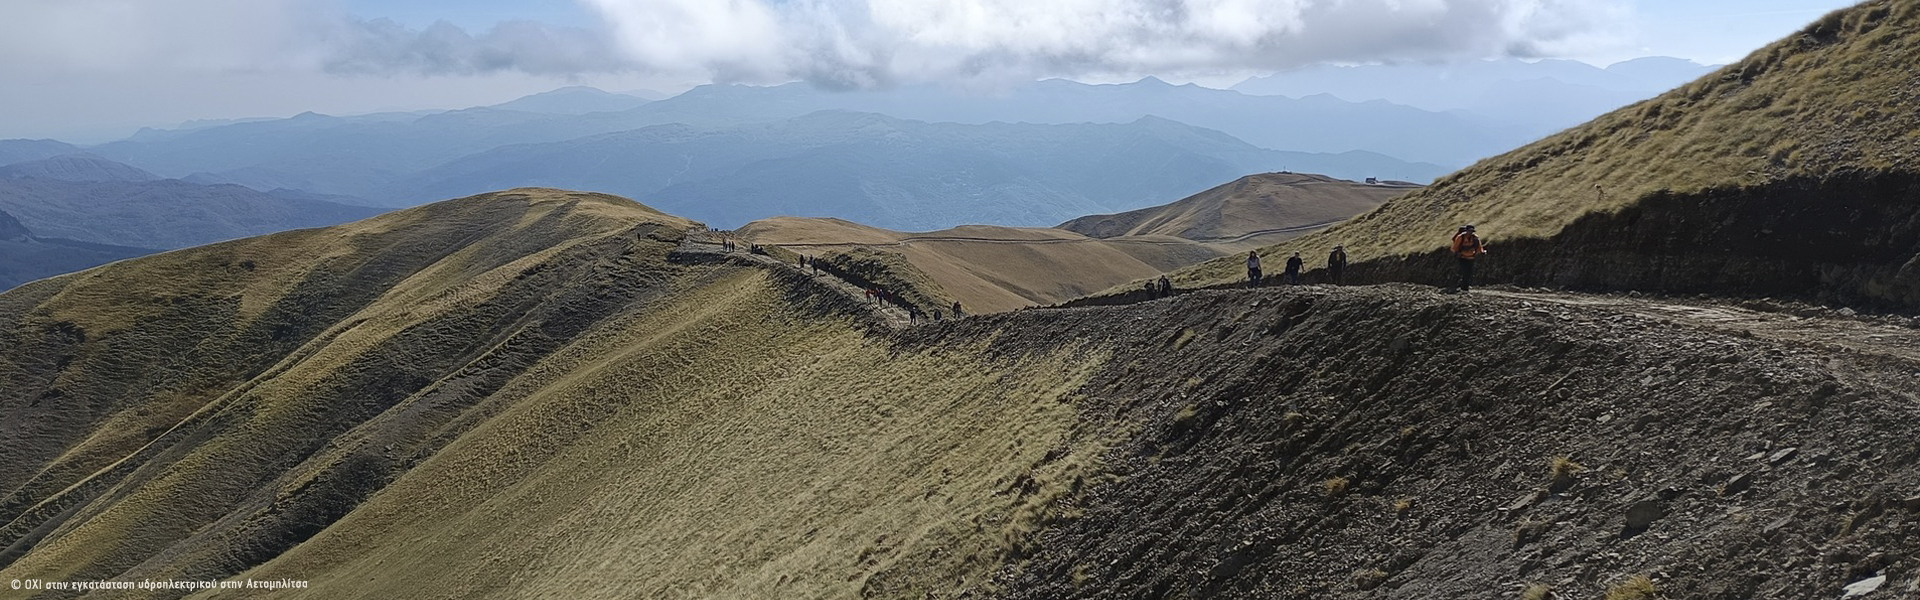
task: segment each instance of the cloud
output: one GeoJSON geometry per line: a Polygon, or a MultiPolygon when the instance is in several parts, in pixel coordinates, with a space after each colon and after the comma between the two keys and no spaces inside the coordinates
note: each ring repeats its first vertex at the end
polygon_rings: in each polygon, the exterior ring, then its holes
{"type": "Polygon", "coordinates": [[[386,19],[365,20],[351,19],[334,22],[323,43],[316,45],[322,69],[334,74],[376,74],[469,75],[511,71],[539,75],[572,75],[629,70],[634,68],[601,32],[577,27],[554,27],[530,21],[507,21],[478,36],[444,21],[416,31],[386,19]]]}
{"type": "Polygon", "coordinates": [[[606,18],[626,56],[646,68],[700,74],[722,80],[811,80],[832,85],[859,86],[906,80],[1260,71],[1271,71],[1320,62],[1424,61],[1505,56],[1533,57],[1568,54],[1625,41],[1632,10],[1622,0],[914,0],[582,0],[606,18]]]}
{"type": "Polygon", "coordinates": [[[477,75],[508,73],[569,76],[602,73],[635,73],[701,80],[775,83],[799,79],[839,88],[886,86],[895,82],[1009,80],[1049,77],[1104,77],[1274,71],[1319,62],[1424,61],[1501,56],[1560,56],[1627,39],[1628,0],[578,0],[605,21],[594,27],[560,27],[528,21],[509,21],[477,33],[443,22],[416,30],[385,19],[363,19],[345,13],[333,0],[7,0],[7,18],[0,21],[0,72],[140,71],[227,72],[305,71],[341,75],[477,75]]]}
{"type": "Polygon", "coordinates": [[[362,19],[346,13],[329,0],[7,0],[6,18],[0,20],[0,72],[93,73],[167,71],[188,73],[309,71],[348,75],[469,75],[514,72],[538,75],[570,75],[632,71],[639,66],[614,44],[606,28],[559,27],[528,21],[507,21],[477,34],[443,21],[418,30],[384,19],[362,19]]]}

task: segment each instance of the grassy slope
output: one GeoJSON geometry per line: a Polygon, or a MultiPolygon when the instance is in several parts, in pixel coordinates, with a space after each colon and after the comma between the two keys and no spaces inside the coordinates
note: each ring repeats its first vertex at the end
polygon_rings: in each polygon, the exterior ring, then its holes
{"type": "MultiPolygon", "coordinates": [[[[481,306],[505,284],[548,260],[622,233],[647,220],[683,229],[687,222],[598,195],[529,190],[438,205],[329,229],[294,232],[127,261],[33,285],[28,293],[6,295],[8,312],[23,316],[12,335],[25,337],[44,327],[84,332],[43,393],[26,377],[13,380],[8,412],[39,417],[9,446],[0,487],[8,490],[8,518],[27,510],[8,530],[32,524],[36,513],[71,506],[78,510],[32,553],[6,570],[45,578],[113,576],[241,506],[239,499],[283,474],[276,472],[361,415],[435,377],[434,362],[494,333],[487,330],[467,339],[422,334],[421,325],[447,326],[447,316],[481,306]],[[315,282],[354,281],[345,294],[313,294],[315,282]],[[290,344],[286,338],[324,327],[306,344],[290,344]],[[301,317],[342,317],[339,323],[302,322],[301,317]]],[[[18,369],[23,353],[8,357],[18,369]]]]}
{"type": "MultiPolygon", "coordinates": [[[[1494,249],[1502,239],[1551,236],[1584,214],[1619,209],[1661,189],[1687,193],[1717,186],[1755,185],[1799,175],[1821,175],[1858,170],[1912,170],[1920,153],[1920,85],[1911,66],[1920,60],[1920,38],[1909,33],[1920,26],[1920,2],[1876,0],[1826,16],[1802,31],[1696,82],[1497,157],[1493,157],[1332,229],[1265,249],[1262,254],[1282,256],[1296,250],[1313,256],[1336,244],[1345,244],[1356,261],[1427,252],[1444,246],[1456,225],[1473,221],[1494,249]]],[[[1181,274],[1184,281],[1217,282],[1237,277],[1239,268],[1233,260],[1216,260],[1181,274]]]]}
{"type": "MultiPolygon", "coordinates": [[[[1343,220],[1377,207],[1388,200],[1419,188],[1405,185],[1367,185],[1318,175],[1285,173],[1268,173],[1249,176],[1167,205],[1110,215],[1092,215],[1064,223],[1058,227],[1103,239],[1121,236],[1162,235],[1201,241],[1235,240],[1265,231],[1303,227],[1343,220]]],[[[1284,240],[1298,233],[1259,237],[1270,242],[1284,240]]]]}
{"type": "Polygon", "coordinates": [[[956,299],[974,312],[995,312],[1063,301],[1128,281],[1150,277],[1223,254],[1230,249],[1167,236],[1134,236],[1102,240],[1059,229],[969,226],[924,233],[895,232],[835,219],[781,217],[754,222],[740,229],[741,236],[758,243],[788,245],[811,254],[827,254],[854,244],[899,254],[938,284],[941,292],[956,299]]]}
{"type": "Polygon", "coordinates": [[[1069,477],[1080,468],[1072,460],[1039,467],[1045,452],[1060,446],[1073,412],[1064,401],[1092,363],[1064,356],[1017,365],[993,364],[969,353],[899,355],[842,323],[794,318],[762,274],[739,271],[644,316],[614,323],[543,361],[491,399],[507,407],[324,534],[248,576],[317,578],[318,597],[584,597],[690,595],[735,598],[845,598],[870,584],[946,588],[959,576],[977,585],[986,568],[999,564],[1000,540],[1033,524],[1007,519],[1038,500],[998,491],[1032,469],[1069,477]],[[939,578],[875,576],[910,558],[933,563],[939,578]]]}
{"type": "Polygon", "coordinates": [[[699,588],[726,597],[846,597],[860,591],[902,598],[980,584],[1059,496],[1079,487],[1090,453],[1066,451],[1073,415],[1069,396],[1101,356],[1074,351],[1022,358],[988,358],[979,345],[900,353],[845,319],[823,319],[795,306],[795,288],[753,268],[669,265],[672,238],[691,224],[620,199],[550,190],[525,190],[427,206],[360,223],[162,254],[43,282],[0,296],[1,335],[17,340],[0,358],[9,375],[0,468],[0,549],[5,579],[221,578],[256,565],[255,576],[314,580],[319,597],[499,596],[652,595],[699,588]]]}

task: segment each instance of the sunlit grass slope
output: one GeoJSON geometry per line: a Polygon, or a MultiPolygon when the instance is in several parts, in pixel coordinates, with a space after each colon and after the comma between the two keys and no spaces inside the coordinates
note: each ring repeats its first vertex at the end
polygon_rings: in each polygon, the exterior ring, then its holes
{"type": "Polygon", "coordinates": [[[933,350],[904,351],[870,335],[864,322],[819,307],[846,301],[759,267],[677,263],[669,258],[690,223],[615,197],[551,190],[517,190],[436,204],[335,228],[296,232],[164,254],[42,282],[0,296],[0,415],[0,578],[60,580],[219,579],[240,575],[313,581],[312,597],[920,597],[981,586],[1088,476],[1093,437],[1073,435],[1073,392],[1103,357],[1093,351],[990,357],[985,340],[933,350]]]}
{"type": "Polygon", "coordinates": [[[1095,362],[1063,356],[1007,363],[967,352],[897,354],[842,322],[795,317],[762,273],[737,271],[653,311],[614,322],[538,363],[487,401],[500,412],[311,541],[247,576],[316,579],[313,598],[519,597],[524,598],[635,597],[781,598],[920,597],[926,592],[976,585],[1019,535],[1037,526],[1038,510],[1081,474],[1079,459],[1048,461],[1047,452],[1061,447],[1074,414],[1068,397],[1095,362]],[[1049,483],[1039,495],[1018,494],[1017,481],[1038,476],[1049,483]]]}

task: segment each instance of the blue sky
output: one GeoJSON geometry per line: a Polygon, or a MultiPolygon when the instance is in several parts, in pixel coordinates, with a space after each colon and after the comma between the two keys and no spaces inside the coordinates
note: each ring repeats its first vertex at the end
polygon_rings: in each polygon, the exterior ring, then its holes
{"type": "Polygon", "coordinates": [[[486,105],[567,85],[674,92],[708,82],[777,83],[802,79],[840,88],[938,81],[988,87],[1048,77],[1125,82],[1146,76],[1225,87],[1245,78],[1317,63],[1440,62],[1499,57],[1577,59],[1600,65],[1645,56],[1675,56],[1707,63],[1728,63],[1850,2],[1831,0],[934,0],[119,0],[0,0],[0,116],[0,137],[47,137],[92,142],[122,137],[142,126],[171,126],[187,120],[291,115],[307,111],[341,114],[486,105]]]}
{"type": "Polygon", "coordinates": [[[1829,12],[1850,6],[1855,2],[1833,0],[1687,0],[1662,2],[1646,1],[1636,3],[1638,44],[1625,51],[1677,56],[1710,63],[1731,62],[1764,45],[1778,39],[1829,12]]]}

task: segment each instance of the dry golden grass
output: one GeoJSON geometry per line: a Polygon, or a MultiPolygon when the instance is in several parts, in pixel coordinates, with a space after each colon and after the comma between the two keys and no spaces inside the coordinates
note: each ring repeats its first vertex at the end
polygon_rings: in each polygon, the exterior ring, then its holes
{"type": "Polygon", "coordinates": [[[1605,600],[1651,600],[1660,596],[1660,591],[1651,578],[1645,575],[1635,575],[1612,586],[1606,591],[1605,600]]]}
{"type": "Polygon", "coordinates": [[[45,467],[46,472],[74,473],[73,487],[45,499],[49,503],[66,502],[66,494],[81,494],[91,479],[127,476],[117,465],[140,466],[162,447],[147,444],[162,432],[220,422],[216,434],[124,483],[111,502],[97,505],[6,570],[45,579],[104,575],[95,570],[153,553],[232,508],[234,500],[277,474],[274,457],[296,450],[325,417],[365,399],[343,387],[382,348],[419,326],[491,301],[499,288],[574,247],[607,239],[645,222],[680,231],[692,223],[616,197],[541,189],[524,189],[448,202],[327,229],[293,232],[173,252],[89,270],[60,280],[61,290],[35,309],[98,340],[114,340],[112,348],[93,346],[90,351],[117,353],[108,361],[78,361],[60,375],[78,386],[135,384],[114,398],[116,409],[45,467]],[[350,273],[376,260],[424,265],[420,270],[404,273],[355,313],[250,382],[208,352],[249,339],[242,333],[318,273],[350,273]],[[221,310],[188,310],[179,331],[139,329],[156,318],[167,324],[182,319],[180,306],[227,302],[221,310]]]}
{"type": "Polygon", "coordinates": [[[1240,246],[1204,244],[1167,236],[1142,236],[1101,240],[1058,229],[969,226],[924,233],[893,232],[836,219],[782,217],[753,222],[740,230],[741,237],[752,243],[783,246],[808,255],[823,256],[857,247],[898,254],[938,285],[939,293],[960,301],[973,313],[998,312],[1065,301],[1133,280],[1154,278],[1169,271],[1238,250],[1240,246]]]}
{"type": "Polygon", "coordinates": [[[1056,497],[1078,488],[1091,473],[1086,449],[1051,464],[1040,459],[1066,442],[1073,411],[1063,400],[1098,361],[1067,356],[1013,366],[966,354],[896,355],[847,324],[790,318],[778,290],[759,272],[742,271],[678,297],[675,302],[608,326],[540,363],[489,400],[502,410],[323,534],[248,575],[314,579],[322,597],[651,597],[684,593],[727,598],[840,598],[856,596],[873,579],[892,589],[951,589],[955,582],[980,583],[1006,550],[1043,522],[1056,497]]]}
{"type": "MultiPolygon", "coordinates": [[[[758,268],[666,265],[672,239],[647,240],[649,226],[667,236],[692,224],[624,200],[553,190],[517,190],[415,209],[333,229],[291,233],[141,259],[70,277],[38,307],[115,342],[132,373],[214,346],[250,319],[285,318],[284,301],[313,294],[314,282],[364,276],[360,304],[315,310],[340,318],[248,378],[215,359],[173,374],[180,386],[146,389],[50,463],[78,483],[64,493],[89,494],[88,474],[113,485],[0,575],[54,580],[115,578],[140,563],[139,577],[182,577],[270,542],[282,509],[354,508],[314,536],[240,576],[312,580],[312,590],[272,592],[273,597],[375,598],[532,597],[920,598],[979,588],[1047,523],[1072,514],[1064,501],[1096,482],[1100,440],[1076,436],[1073,394],[1106,356],[1077,350],[1015,358],[988,357],[984,344],[905,352],[848,321],[795,314],[787,290],[758,268]],[[642,291],[555,347],[516,363],[512,353],[623,285],[642,291]],[[208,337],[154,338],[140,323],[185,314],[208,337]],[[558,303],[531,325],[515,316],[498,332],[476,320],[540,302],[558,303]],[[388,386],[424,386],[378,407],[364,405],[388,386]],[[178,308],[231,297],[231,314],[178,308]],[[324,494],[371,485],[365,501],[324,494]],[[193,434],[146,445],[169,427],[193,434]],[[454,350],[477,358],[430,367],[454,350]],[[367,413],[332,432],[338,414],[367,413]],[[380,479],[382,465],[395,466],[395,480],[380,479]]],[[[67,371],[82,382],[104,375],[83,359],[67,371]]],[[[349,301],[336,290],[310,299],[318,306],[349,301]]],[[[40,299],[9,294],[0,307],[40,299]]]]}

